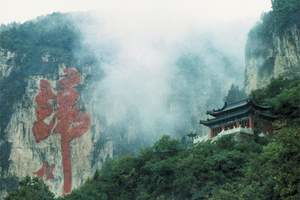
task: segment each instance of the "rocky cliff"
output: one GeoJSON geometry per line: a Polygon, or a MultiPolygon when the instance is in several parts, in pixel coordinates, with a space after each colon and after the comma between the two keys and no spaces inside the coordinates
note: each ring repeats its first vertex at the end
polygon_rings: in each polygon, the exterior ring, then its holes
{"type": "MultiPolygon", "coordinates": [[[[7,35],[11,32],[1,32],[0,69],[0,100],[1,104],[0,125],[0,198],[9,190],[15,188],[19,177],[30,176],[37,176],[43,179],[57,195],[68,193],[94,174],[96,169],[101,168],[102,163],[113,155],[113,148],[111,140],[105,136],[98,114],[94,108],[96,104],[91,93],[93,82],[88,80],[92,75],[92,66],[85,63],[76,65],[71,67],[71,63],[74,59],[65,59],[70,55],[68,45],[72,45],[74,38],[67,38],[69,43],[63,46],[52,46],[46,42],[38,41],[39,47],[29,43],[34,42],[26,33],[28,24],[18,27],[19,33],[28,43],[24,42],[24,49],[16,43],[19,38],[7,35]]],[[[59,28],[54,26],[50,27],[44,26],[49,34],[59,28]]],[[[60,24],[65,31],[69,30],[68,24],[60,24]]],[[[38,23],[50,23],[45,18],[38,23]]],[[[42,36],[36,35],[36,40],[41,40],[42,36]]],[[[48,35],[49,40],[54,38],[48,35]]],[[[31,24],[31,28],[37,27],[31,24]]],[[[37,31],[36,34],[43,32],[37,31]]]]}
{"type": "Polygon", "coordinates": [[[278,25],[271,13],[265,15],[262,22],[260,22],[250,31],[246,47],[246,53],[245,85],[245,89],[248,94],[253,90],[264,87],[274,78],[283,77],[287,78],[300,77],[300,27],[295,24],[298,20],[291,17],[288,22],[291,23],[287,26],[282,26],[276,30],[274,27],[278,26],[278,25]],[[275,22],[269,22],[274,20],[275,22]]]}
{"type": "MultiPolygon", "coordinates": [[[[75,90],[59,91],[57,88],[62,86],[58,83],[58,77],[67,75],[59,72],[47,77],[40,75],[33,75],[26,78],[26,83],[23,96],[18,101],[14,103],[8,124],[1,131],[1,171],[2,189],[8,188],[14,185],[15,177],[34,176],[40,176],[50,186],[51,190],[59,194],[71,192],[71,188],[76,188],[88,178],[92,176],[97,168],[100,168],[105,159],[112,157],[112,144],[102,133],[101,124],[94,110],[95,105],[88,95],[84,95],[84,91],[82,91],[79,104],[79,95],[75,90]],[[47,96],[50,91],[43,91],[43,80],[47,82],[57,96],[51,99],[47,96]],[[100,147],[94,147],[100,142],[104,144],[100,147]],[[6,180],[11,181],[11,185],[7,185],[6,180]],[[80,132],[72,133],[77,130],[84,129],[80,132]],[[68,98],[64,98],[71,94],[75,95],[68,98]],[[85,116],[81,113],[83,108],[85,116]],[[49,114],[47,109],[51,109],[49,114]],[[96,152],[98,155],[93,157],[96,152]],[[67,112],[70,116],[66,115],[67,112]]],[[[81,79],[81,83],[84,83],[87,72],[81,71],[80,75],[81,79]]],[[[58,68],[61,72],[67,69],[62,63],[58,68]]]]}

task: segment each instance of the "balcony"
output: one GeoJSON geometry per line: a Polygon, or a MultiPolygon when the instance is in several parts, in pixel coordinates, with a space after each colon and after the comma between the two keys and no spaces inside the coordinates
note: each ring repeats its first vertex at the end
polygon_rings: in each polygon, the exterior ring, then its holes
{"type": "Polygon", "coordinates": [[[193,143],[195,144],[200,142],[204,142],[210,139],[215,140],[223,136],[227,135],[243,133],[246,134],[252,134],[254,133],[252,128],[245,128],[241,127],[237,127],[232,129],[226,130],[222,130],[217,136],[213,138],[209,138],[209,136],[208,134],[203,136],[198,136],[194,138],[193,143]]]}
{"type": "Polygon", "coordinates": [[[197,143],[204,142],[210,139],[208,135],[203,135],[205,136],[197,136],[193,139],[193,143],[196,144],[197,143]]]}
{"type": "Polygon", "coordinates": [[[215,138],[221,137],[225,135],[237,134],[238,133],[253,134],[253,130],[254,129],[250,128],[237,127],[232,129],[226,130],[221,130],[223,131],[219,133],[215,138]]]}

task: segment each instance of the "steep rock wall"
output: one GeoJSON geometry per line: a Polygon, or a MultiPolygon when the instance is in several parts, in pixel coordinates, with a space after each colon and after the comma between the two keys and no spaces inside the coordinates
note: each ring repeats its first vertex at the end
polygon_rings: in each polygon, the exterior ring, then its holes
{"type": "MultiPolygon", "coordinates": [[[[2,132],[0,141],[1,149],[1,166],[0,170],[1,174],[1,188],[0,197],[5,195],[6,191],[15,187],[17,183],[17,178],[28,176],[38,176],[44,180],[49,186],[52,191],[59,195],[70,192],[70,190],[76,188],[82,184],[87,178],[92,177],[96,169],[100,168],[106,159],[112,157],[113,151],[112,142],[106,139],[103,133],[103,128],[101,125],[101,121],[94,109],[95,105],[93,100],[87,95],[87,91],[83,90],[79,93],[76,101],[77,107],[87,113],[90,118],[89,125],[82,135],[69,141],[69,154],[66,158],[61,157],[66,153],[62,149],[62,138],[58,131],[54,131],[41,141],[39,143],[34,134],[33,128],[37,118],[37,112],[43,112],[38,110],[38,106],[36,99],[41,89],[40,84],[42,80],[46,80],[56,92],[60,86],[57,82],[65,75],[63,72],[66,67],[62,64],[58,66],[57,73],[49,76],[38,75],[34,75],[27,77],[24,95],[13,106],[13,112],[6,127],[2,132]],[[66,168],[63,164],[70,158],[70,166],[66,168]],[[71,177],[66,177],[66,170],[71,172],[71,177]],[[100,140],[102,144],[102,147],[97,146],[100,140]]],[[[81,69],[80,78],[83,85],[90,69],[88,67],[81,69]]],[[[41,134],[44,129],[37,127],[37,134],[41,134]]],[[[50,124],[50,118],[43,120],[46,124],[50,124]]],[[[78,126],[79,121],[78,119],[74,126],[78,126]]],[[[71,129],[67,123],[61,125],[68,125],[67,129],[71,129]]],[[[9,69],[8,65],[5,69],[9,69]]]]}
{"type": "Polygon", "coordinates": [[[264,87],[270,82],[272,78],[277,78],[283,76],[289,78],[296,77],[300,76],[300,29],[295,26],[293,26],[284,31],[282,34],[277,34],[273,33],[272,37],[267,40],[267,41],[255,36],[249,37],[246,48],[246,59],[245,82],[245,89],[248,94],[253,90],[264,87]]]}
{"type": "Polygon", "coordinates": [[[104,122],[94,107],[98,107],[93,94],[94,88],[99,74],[95,73],[95,65],[91,58],[80,62],[75,58],[73,50],[80,48],[79,33],[66,15],[55,13],[54,14],[21,24],[10,25],[0,31],[0,200],[9,191],[17,187],[19,179],[26,176],[38,176],[44,181],[57,196],[68,192],[84,183],[88,177],[92,177],[96,170],[100,168],[106,159],[113,156],[113,143],[104,133],[104,122]],[[43,83],[47,83],[50,90],[43,91],[43,83]]]}
{"type": "Polygon", "coordinates": [[[7,64],[11,61],[12,61],[15,55],[14,54],[10,52],[6,52],[2,49],[0,49],[0,79],[5,77],[9,76],[10,73],[12,68],[14,67],[14,64],[13,63],[7,64]]]}

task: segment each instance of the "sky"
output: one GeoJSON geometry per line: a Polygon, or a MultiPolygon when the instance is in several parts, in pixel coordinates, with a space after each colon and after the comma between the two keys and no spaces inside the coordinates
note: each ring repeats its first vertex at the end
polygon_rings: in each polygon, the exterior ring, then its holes
{"type": "Polygon", "coordinates": [[[174,21],[179,20],[185,20],[189,22],[193,20],[198,21],[204,21],[207,19],[214,19],[219,21],[246,20],[257,20],[263,11],[269,10],[271,6],[270,0],[0,0],[0,23],[9,23],[14,21],[21,22],[43,15],[54,12],[84,11],[91,10],[96,10],[101,13],[112,16],[121,15],[135,17],[139,17],[162,20],[163,19],[174,21]]]}

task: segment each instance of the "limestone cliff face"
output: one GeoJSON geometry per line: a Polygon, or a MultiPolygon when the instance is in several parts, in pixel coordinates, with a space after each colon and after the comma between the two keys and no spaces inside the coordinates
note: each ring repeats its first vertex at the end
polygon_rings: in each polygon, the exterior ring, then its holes
{"type": "Polygon", "coordinates": [[[8,76],[9,75],[11,70],[14,65],[13,64],[9,64],[7,63],[11,60],[13,60],[14,54],[10,52],[6,52],[2,49],[0,49],[0,79],[8,76]]]}
{"type": "Polygon", "coordinates": [[[78,31],[66,15],[56,13],[27,23],[12,25],[0,30],[0,200],[8,191],[17,187],[19,179],[26,176],[33,176],[40,177],[56,195],[67,193],[81,185],[101,167],[105,160],[113,156],[113,142],[104,132],[104,122],[95,108],[98,104],[93,95],[98,76],[95,72],[95,63],[92,58],[87,61],[79,61],[75,58],[73,50],[79,49],[78,31]]]}
{"type": "Polygon", "coordinates": [[[267,40],[262,40],[260,37],[250,36],[247,43],[246,50],[246,60],[245,83],[245,89],[248,94],[253,90],[264,87],[269,83],[272,78],[277,78],[283,76],[288,78],[300,76],[300,29],[295,26],[293,26],[284,31],[282,34],[272,34],[272,37],[267,40]]]}
{"type": "MultiPolygon", "coordinates": [[[[24,91],[19,100],[12,102],[11,114],[8,119],[1,118],[2,123],[5,119],[7,123],[1,131],[0,144],[0,199],[4,196],[7,190],[15,187],[19,178],[27,176],[39,176],[49,185],[50,189],[58,195],[69,192],[65,185],[69,184],[72,189],[76,188],[95,173],[95,170],[100,168],[105,160],[113,156],[113,148],[112,143],[103,133],[103,127],[100,119],[94,108],[96,104],[89,92],[89,88],[93,87],[93,83],[87,83],[86,78],[91,72],[91,67],[77,68],[80,79],[79,85],[85,84],[84,90],[76,91],[79,89],[70,90],[62,95],[67,95],[71,92],[78,92],[78,98],[75,105],[79,112],[84,112],[88,116],[90,121],[88,126],[78,136],[69,141],[69,145],[70,155],[67,155],[70,160],[70,166],[66,168],[64,153],[62,149],[62,133],[58,129],[58,123],[65,125],[67,122],[56,117],[54,126],[47,133],[41,128],[37,129],[35,136],[33,129],[39,114],[45,112],[44,109],[38,110],[37,96],[41,93],[41,81],[46,80],[50,85],[52,92],[58,96],[60,89],[59,81],[65,76],[64,71],[67,67],[62,63],[56,66],[56,73],[35,75],[28,75],[24,81],[24,91]],[[42,141],[38,141],[37,137],[42,134],[48,134],[42,141]],[[66,169],[71,171],[71,181],[66,175],[66,169]]],[[[18,66],[13,65],[14,53],[0,53],[0,81],[4,84],[5,80],[9,79],[11,71],[17,71],[18,66]]],[[[81,119],[75,117],[71,124],[65,127],[71,130],[71,127],[80,128],[81,119]]],[[[42,126],[48,126],[58,113],[57,112],[42,120],[42,126]]],[[[58,101],[65,101],[70,102],[69,99],[61,100],[58,97],[54,99],[55,104],[49,104],[54,113],[58,108],[58,101]]],[[[67,106],[61,105],[62,111],[69,112],[67,106]]],[[[71,111],[73,115],[77,111],[71,111]]],[[[72,134],[70,131],[65,134],[72,134]]],[[[6,108],[2,108],[3,113],[6,108]]],[[[45,109],[45,105],[41,106],[45,109]]],[[[15,92],[11,91],[12,95],[15,92]]],[[[0,97],[5,99],[5,96],[0,97]]]]}

